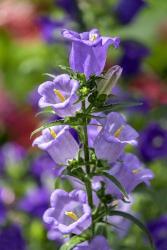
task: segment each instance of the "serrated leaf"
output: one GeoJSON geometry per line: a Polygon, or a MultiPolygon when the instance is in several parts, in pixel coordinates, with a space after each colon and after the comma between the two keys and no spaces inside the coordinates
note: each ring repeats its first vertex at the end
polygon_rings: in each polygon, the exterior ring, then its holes
{"type": "Polygon", "coordinates": [[[107,178],[113,183],[114,183],[123,195],[128,199],[129,199],[128,195],[125,189],[122,185],[117,179],[117,177],[116,179],[113,175],[107,174],[109,173],[102,171],[104,172],[99,173],[98,176],[103,176],[107,178]]]}
{"type": "Polygon", "coordinates": [[[30,138],[32,138],[32,136],[33,136],[37,133],[42,131],[44,129],[52,127],[58,125],[63,125],[64,124],[64,120],[59,120],[57,121],[48,123],[43,125],[37,129],[32,132],[30,138]]]}
{"type": "Polygon", "coordinates": [[[71,250],[72,249],[77,245],[87,240],[86,237],[82,236],[75,236],[73,237],[60,248],[60,250],[71,250]]]}
{"type": "Polygon", "coordinates": [[[144,224],[138,219],[132,215],[128,213],[116,210],[112,210],[108,212],[109,216],[120,216],[132,221],[134,223],[146,234],[153,249],[154,249],[154,246],[152,238],[148,230],[144,224]]]}

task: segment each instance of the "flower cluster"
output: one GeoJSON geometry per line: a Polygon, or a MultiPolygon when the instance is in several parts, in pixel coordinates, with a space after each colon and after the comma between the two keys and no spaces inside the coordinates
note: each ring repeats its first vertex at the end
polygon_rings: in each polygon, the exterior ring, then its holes
{"type": "MultiPolygon", "coordinates": [[[[33,146],[37,146],[48,153],[55,163],[57,176],[66,176],[74,182],[75,189],[68,193],[67,190],[57,189],[52,193],[50,200],[51,207],[46,210],[42,218],[49,228],[48,237],[68,245],[66,249],[73,249],[77,250],[82,249],[111,249],[108,242],[102,235],[98,235],[97,226],[101,222],[105,225],[109,225],[113,220],[112,215],[134,218],[121,210],[116,210],[117,205],[122,202],[129,200],[129,195],[140,183],[144,183],[148,185],[153,176],[151,170],[145,168],[136,156],[131,153],[126,153],[126,145],[137,145],[138,132],[129,125],[123,115],[114,111],[118,104],[109,104],[107,99],[112,98],[112,89],[117,82],[122,72],[122,68],[116,65],[110,68],[106,74],[103,74],[105,64],[109,45],[113,45],[116,49],[119,45],[120,39],[117,37],[102,37],[96,28],[88,32],[79,33],[69,30],[65,30],[61,33],[64,37],[72,42],[72,46],[69,59],[70,68],[64,68],[68,73],[56,76],[52,76],[51,80],[45,82],[39,86],[38,91],[40,96],[39,105],[42,108],[47,108],[46,112],[54,113],[60,118],[41,127],[37,131],[42,130],[42,134],[34,140],[33,146]],[[80,140],[76,139],[76,132],[80,140]]],[[[135,217],[132,221],[138,221],[135,217]]]]}

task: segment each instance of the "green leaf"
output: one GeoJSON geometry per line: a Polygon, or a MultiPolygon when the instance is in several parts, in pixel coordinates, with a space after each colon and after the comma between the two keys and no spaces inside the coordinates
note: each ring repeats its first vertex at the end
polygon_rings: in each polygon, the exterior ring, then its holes
{"type": "Polygon", "coordinates": [[[154,246],[152,238],[148,230],[144,224],[142,222],[132,215],[128,213],[116,210],[112,210],[108,212],[109,216],[120,216],[132,221],[134,223],[146,234],[153,249],[154,249],[154,246]]]}
{"type": "Polygon", "coordinates": [[[138,102],[128,102],[130,103],[125,102],[125,103],[112,104],[103,106],[101,107],[95,108],[94,107],[93,112],[103,112],[118,111],[126,108],[138,106],[142,105],[141,101],[140,103],[138,102]]]}
{"type": "Polygon", "coordinates": [[[107,178],[116,185],[122,194],[128,199],[129,199],[128,195],[125,189],[119,181],[112,175],[108,174],[109,173],[102,171],[104,172],[102,172],[98,174],[95,175],[101,176],[105,176],[107,178]]]}
{"type": "Polygon", "coordinates": [[[83,236],[75,236],[73,237],[59,249],[62,250],[71,250],[72,249],[77,245],[87,240],[87,238],[83,236]]]}
{"type": "Polygon", "coordinates": [[[32,132],[30,138],[32,138],[32,136],[33,136],[37,133],[42,131],[44,129],[52,127],[57,125],[61,125],[64,124],[64,120],[59,120],[57,121],[51,122],[43,125],[37,129],[32,132]]]}
{"type": "Polygon", "coordinates": [[[57,113],[55,111],[51,110],[44,110],[46,111],[41,111],[39,112],[35,115],[36,117],[40,115],[50,114],[55,115],[57,113]]]}

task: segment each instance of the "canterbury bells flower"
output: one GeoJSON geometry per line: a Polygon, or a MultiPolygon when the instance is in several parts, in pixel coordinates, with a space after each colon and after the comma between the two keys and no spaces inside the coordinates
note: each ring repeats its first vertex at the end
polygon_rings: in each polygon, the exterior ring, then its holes
{"type": "Polygon", "coordinates": [[[99,134],[97,136],[94,142],[94,147],[97,158],[101,159],[106,160],[110,163],[112,163],[116,161],[124,151],[125,145],[129,144],[133,145],[137,143],[136,138],[138,137],[138,133],[130,126],[127,124],[123,117],[123,116],[118,113],[114,112],[111,112],[104,120],[100,119],[99,122],[102,122],[103,127],[99,134]]]}
{"type": "Polygon", "coordinates": [[[110,95],[112,91],[112,88],[116,85],[118,80],[120,77],[122,73],[122,68],[120,66],[116,65],[112,67],[108,70],[104,76],[104,79],[101,79],[97,84],[98,93],[99,95],[102,94],[110,95]]]}
{"type": "Polygon", "coordinates": [[[79,146],[78,144],[72,135],[69,130],[69,126],[57,126],[45,129],[42,131],[42,135],[36,138],[33,143],[33,146],[38,146],[41,150],[46,150],[56,163],[60,165],[67,164],[69,159],[70,160],[76,158],[79,150],[79,146]]]}
{"type": "Polygon", "coordinates": [[[97,75],[97,76],[101,74],[104,68],[107,56],[107,51],[109,46],[112,45],[116,48],[119,46],[120,40],[118,37],[102,37],[97,29],[92,29],[91,31],[87,32],[79,33],[69,30],[65,29],[62,33],[63,37],[67,39],[72,41],[72,47],[71,49],[69,62],[71,67],[73,71],[83,73],[85,74],[88,79],[91,75],[97,75]]]}
{"type": "Polygon", "coordinates": [[[80,110],[81,106],[81,104],[79,103],[75,103],[78,99],[77,93],[76,93],[79,86],[79,85],[78,81],[71,79],[70,80],[70,76],[66,74],[62,74],[62,75],[57,76],[52,80],[54,81],[49,81],[45,82],[39,86],[38,91],[41,96],[42,96],[39,101],[39,106],[42,108],[48,107],[52,107],[56,112],[57,115],[61,117],[71,116],[75,115],[76,111],[80,110]]]}
{"type": "Polygon", "coordinates": [[[43,216],[43,221],[49,225],[50,225],[51,229],[56,229],[62,233],[65,234],[69,234],[71,233],[76,234],[80,234],[85,230],[91,225],[91,209],[88,204],[85,192],[81,190],[73,190],[72,192],[68,193],[63,190],[59,189],[57,189],[52,193],[50,203],[51,201],[51,208],[47,209],[43,216]]]}

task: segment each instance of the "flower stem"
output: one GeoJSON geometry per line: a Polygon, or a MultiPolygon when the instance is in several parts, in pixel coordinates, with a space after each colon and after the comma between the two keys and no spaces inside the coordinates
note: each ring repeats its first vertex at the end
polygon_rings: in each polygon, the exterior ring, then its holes
{"type": "MultiPolygon", "coordinates": [[[[86,171],[87,175],[85,179],[85,184],[88,200],[89,205],[93,210],[93,200],[92,191],[91,182],[89,178],[90,170],[89,162],[90,160],[89,153],[88,140],[87,123],[88,125],[87,117],[85,116],[83,116],[83,120],[84,126],[83,125],[84,139],[83,147],[84,149],[84,154],[86,166],[86,171]]],[[[82,101],[82,110],[85,115],[86,112],[85,101],[82,101]]],[[[92,234],[94,234],[94,224],[92,221],[92,234]]]]}

